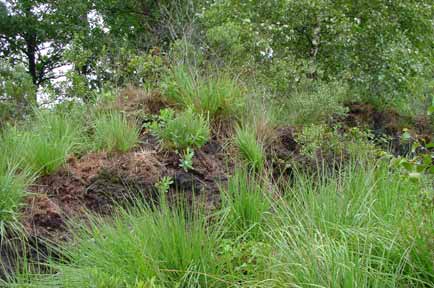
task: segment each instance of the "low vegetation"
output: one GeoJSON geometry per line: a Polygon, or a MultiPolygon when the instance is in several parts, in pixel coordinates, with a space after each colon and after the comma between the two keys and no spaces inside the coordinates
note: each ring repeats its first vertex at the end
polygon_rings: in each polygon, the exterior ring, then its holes
{"type": "Polygon", "coordinates": [[[164,82],[166,89],[165,94],[168,99],[177,105],[183,108],[192,107],[196,112],[209,115],[212,118],[218,118],[222,119],[235,118],[239,117],[244,105],[243,92],[241,86],[235,80],[231,79],[229,75],[223,74],[212,75],[206,78],[198,74],[198,71],[188,72],[184,66],[179,66],[174,69],[164,82]]]}
{"type": "Polygon", "coordinates": [[[139,142],[139,129],[135,123],[126,119],[127,118],[118,112],[111,112],[109,113],[100,115],[96,117],[94,124],[94,129],[93,142],[97,150],[105,150],[109,152],[115,151],[120,152],[125,152],[133,148],[139,142]]]}
{"type": "Polygon", "coordinates": [[[107,287],[120,288],[207,287],[430,287],[434,288],[434,116],[433,80],[434,6],[431,0],[409,1],[307,1],[268,1],[198,0],[148,1],[130,0],[92,1],[0,0],[0,287],[107,287]]]}
{"type": "Polygon", "coordinates": [[[257,140],[256,134],[254,128],[245,127],[243,128],[238,128],[236,132],[235,138],[235,142],[238,149],[242,157],[245,161],[252,169],[259,170],[264,167],[264,163],[265,159],[264,154],[264,150],[261,144],[257,140]]]}
{"type": "Polygon", "coordinates": [[[177,149],[181,150],[189,148],[199,148],[205,144],[209,140],[210,134],[209,120],[206,116],[194,112],[193,108],[189,106],[186,110],[176,114],[174,110],[168,109],[161,110],[157,120],[152,123],[149,127],[151,131],[159,140],[164,147],[177,149]]]}

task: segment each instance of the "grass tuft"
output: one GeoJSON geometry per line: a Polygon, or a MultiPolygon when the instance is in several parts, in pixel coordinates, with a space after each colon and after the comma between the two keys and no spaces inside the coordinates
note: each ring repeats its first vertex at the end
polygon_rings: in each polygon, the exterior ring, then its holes
{"type": "Polygon", "coordinates": [[[254,130],[247,127],[239,128],[236,130],[235,141],[237,147],[242,157],[250,168],[254,169],[259,171],[263,169],[265,162],[264,150],[261,144],[257,140],[256,134],[254,130]]]}
{"type": "Polygon", "coordinates": [[[115,112],[112,112],[100,115],[95,119],[94,128],[94,145],[97,150],[105,150],[111,152],[111,151],[126,152],[135,146],[138,142],[139,134],[139,130],[136,124],[129,121],[121,113],[115,112]]]}
{"type": "Polygon", "coordinates": [[[173,70],[171,75],[166,80],[166,96],[169,101],[173,102],[182,108],[192,107],[197,113],[209,114],[211,119],[222,118],[226,119],[231,118],[238,118],[244,106],[244,99],[243,92],[239,84],[229,76],[224,74],[206,78],[199,76],[193,72],[189,72],[184,66],[177,66],[173,70]]]}

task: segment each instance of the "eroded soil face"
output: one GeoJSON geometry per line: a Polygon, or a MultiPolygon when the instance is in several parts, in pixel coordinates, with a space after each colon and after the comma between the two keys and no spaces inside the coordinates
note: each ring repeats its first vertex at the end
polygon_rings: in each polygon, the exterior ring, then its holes
{"type": "Polygon", "coordinates": [[[190,200],[196,195],[203,200],[208,209],[213,209],[219,206],[219,186],[225,184],[227,177],[226,172],[229,166],[226,162],[221,145],[215,141],[212,141],[196,152],[193,161],[193,170],[185,171],[179,167],[179,155],[173,152],[159,151],[150,136],[145,135],[141,145],[137,149],[123,155],[102,153],[93,153],[86,155],[79,159],[73,157],[69,159],[66,165],[54,174],[42,177],[31,187],[32,194],[28,197],[26,206],[23,212],[23,224],[30,236],[43,237],[55,241],[66,240],[69,234],[66,226],[67,218],[84,219],[87,213],[97,213],[103,215],[108,215],[112,212],[115,205],[121,205],[138,199],[150,202],[157,202],[160,197],[155,185],[163,176],[168,176],[174,179],[168,194],[169,200],[176,200],[180,194],[190,200]]]}

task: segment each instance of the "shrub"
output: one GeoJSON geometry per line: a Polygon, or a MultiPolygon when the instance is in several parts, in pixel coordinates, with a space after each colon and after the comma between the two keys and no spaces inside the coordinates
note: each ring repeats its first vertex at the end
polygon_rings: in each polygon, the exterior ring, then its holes
{"type": "Polygon", "coordinates": [[[209,121],[203,116],[194,112],[194,111],[191,107],[186,110],[176,115],[173,110],[167,109],[160,110],[160,115],[158,120],[153,122],[150,126],[151,133],[157,137],[163,146],[182,150],[189,148],[199,148],[207,142],[210,136],[209,121]]]}
{"type": "Polygon", "coordinates": [[[96,149],[101,150],[125,152],[129,150],[137,144],[139,136],[139,129],[137,125],[127,120],[121,113],[115,112],[110,112],[97,116],[94,123],[94,144],[96,149]]]}
{"type": "Polygon", "coordinates": [[[18,119],[22,119],[27,113],[31,111],[31,107],[36,103],[36,88],[32,81],[31,77],[22,65],[17,65],[13,67],[6,62],[7,61],[0,60],[0,122],[1,120],[0,127],[6,120],[18,119]]]}
{"type": "Polygon", "coordinates": [[[236,132],[235,138],[235,142],[238,148],[241,155],[246,162],[252,169],[257,170],[261,170],[264,166],[265,162],[264,151],[262,144],[257,141],[256,134],[254,130],[247,127],[242,128],[238,128],[236,132]]]}
{"type": "Polygon", "coordinates": [[[227,75],[220,75],[203,78],[187,71],[185,67],[181,66],[177,66],[172,72],[165,83],[166,87],[166,97],[171,101],[184,108],[192,106],[196,113],[208,114],[212,118],[237,118],[244,104],[243,93],[238,83],[232,79],[227,75]]]}
{"type": "MultiPolygon", "coordinates": [[[[233,54],[241,58],[238,63],[248,63],[253,57],[260,71],[277,60],[294,59],[303,65],[308,65],[309,69],[301,68],[309,78],[327,81],[341,79],[349,84],[352,92],[383,104],[402,103],[401,98],[411,102],[415,98],[427,99],[433,69],[431,44],[434,36],[432,22],[433,9],[432,1],[402,2],[379,1],[355,4],[351,1],[330,2],[325,0],[313,1],[252,1],[248,3],[230,0],[209,3],[200,15],[207,34],[213,34],[207,38],[208,43],[219,56],[224,59],[230,58],[231,50],[221,48],[234,47],[233,54]],[[417,87],[413,83],[421,83],[424,87],[417,87]],[[374,16],[371,11],[376,11],[374,16]]],[[[278,77],[281,83],[287,82],[287,78],[278,77]]],[[[294,70],[289,64],[285,70],[294,70]]]]}

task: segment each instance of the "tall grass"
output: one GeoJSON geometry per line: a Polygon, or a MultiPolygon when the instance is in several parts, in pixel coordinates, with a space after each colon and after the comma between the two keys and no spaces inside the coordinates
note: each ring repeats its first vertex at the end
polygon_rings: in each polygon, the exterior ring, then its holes
{"type": "Polygon", "coordinates": [[[38,287],[206,287],[216,281],[214,251],[217,238],[213,231],[206,227],[206,219],[181,207],[172,210],[164,205],[159,208],[151,208],[142,205],[138,208],[120,211],[110,223],[94,217],[91,225],[80,228],[77,236],[79,242],[64,249],[70,264],[60,264],[56,266],[58,273],[40,282],[38,287]]]}
{"type": "Polygon", "coordinates": [[[102,150],[124,152],[128,151],[138,143],[139,133],[139,129],[136,124],[126,119],[125,116],[118,112],[111,112],[109,113],[100,115],[95,119],[94,128],[94,135],[93,144],[97,150],[102,150]]]}
{"type": "Polygon", "coordinates": [[[145,204],[129,210],[122,210],[109,221],[95,219],[79,229],[73,243],[63,248],[68,262],[57,261],[51,265],[57,273],[36,280],[31,277],[23,277],[34,287],[433,287],[434,280],[433,261],[433,244],[434,211],[419,197],[424,184],[411,182],[403,178],[384,163],[368,163],[364,161],[354,163],[335,171],[327,171],[313,175],[296,173],[278,199],[276,193],[268,193],[278,187],[244,171],[236,171],[223,193],[222,210],[209,218],[192,208],[191,213],[182,208],[169,209],[164,203],[160,208],[149,208],[145,204]]]}
{"type": "Polygon", "coordinates": [[[171,101],[183,108],[189,107],[193,107],[195,111],[199,113],[208,114],[212,119],[217,118],[238,118],[245,104],[243,93],[239,84],[229,76],[224,74],[220,74],[216,76],[211,76],[207,78],[197,75],[197,71],[190,72],[183,66],[176,66],[166,81],[166,97],[171,101]]]}
{"type": "Polygon", "coordinates": [[[274,219],[270,240],[274,243],[276,251],[274,257],[270,258],[272,277],[278,287],[287,283],[308,287],[424,287],[432,285],[434,278],[432,246],[434,211],[423,211],[423,206],[418,200],[421,187],[417,184],[401,179],[399,175],[388,170],[387,165],[381,164],[377,166],[353,166],[337,172],[320,176],[319,182],[312,181],[311,177],[299,175],[294,186],[287,190],[290,199],[277,209],[278,213],[274,219]]]}
{"type": "Polygon", "coordinates": [[[262,144],[257,141],[255,130],[247,127],[237,128],[235,138],[235,143],[242,157],[250,168],[257,170],[262,170],[265,164],[265,160],[264,151],[262,144]]]}
{"type": "Polygon", "coordinates": [[[84,136],[82,122],[78,119],[72,119],[66,114],[47,111],[39,111],[33,119],[25,123],[19,127],[8,127],[3,131],[2,136],[1,150],[7,154],[8,161],[23,169],[29,168],[35,173],[48,174],[54,171],[63,165],[69,155],[80,149],[79,147],[85,141],[81,140],[84,136]]]}
{"type": "Polygon", "coordinates": [[[6,230],[17,223],[19,216],[20,210],[23,204],[23,200],[27,193],[26,189],[33,179],[31,172],[27,170],[19,170],[13,166],[6,166],[2,163],[0,163],[0,242],[6,230]]]}
{"type": "Polygon", "coordinates": [[[260,232],[266,212],[269,212],[270,206],[269,200],[264,193],[271,192],[266,190],[264,183],[256,176],[246,171],[240,170],[236,170],[234,174],[230,179],[226,189],[223,190],[222,199],[223,197],[223,207],[227,210],[225,218],[228,223],[229,233],[235,235],[245,238],[257,237],[260,232]]]}

